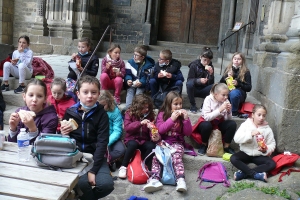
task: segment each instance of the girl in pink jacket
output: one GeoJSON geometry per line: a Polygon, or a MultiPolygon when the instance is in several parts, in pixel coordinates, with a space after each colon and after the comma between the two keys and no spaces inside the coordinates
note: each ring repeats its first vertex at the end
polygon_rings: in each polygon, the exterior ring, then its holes
{"type": "MultiPolygon", "coordinates": [[[[182,160],[184,153],[184,136],[189,136],[192,130],[192,126],[186,110],[182,109],[182,97],[176,92],[172,91],[168,93],[158,114],[156,121],[156,126],[160,135],[161,139],[163,140],[176,150],[175,152],[171,154],[172,158],[172,162],[175,174],[175,178],[177,179],[177,185],[176,190],[180,192],[186,192],[187,190],[185,179],[183,160],[182,160]]],[[[143,187],[146,192],[152,192],[160,190],[163,186],[160,180],[161,165],[154,155],[152,162],[152,170],[153,176],[148,180],[148,184],[143,187]]]]}

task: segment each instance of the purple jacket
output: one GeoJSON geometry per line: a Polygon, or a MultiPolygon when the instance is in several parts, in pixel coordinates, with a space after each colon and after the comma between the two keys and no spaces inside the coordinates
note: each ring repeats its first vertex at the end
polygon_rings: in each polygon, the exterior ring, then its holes
{"type": "MultiPolygon", "coordinates": [[[[36,117],[34,119],[36,125],[38,130],[38,135],[40,135],[40,133],[51,133],[55,134],[58,123],[58,119],[56,111],[53,105],[49,105],[51,106],[46,106],[43,110],[38,113],[36,113],[36,117]]],[[[26,128],[28,132],[28,128],[20,121],[18,125],[17,126],[17,134],[13,137],[11,138],[9,134],[8,141],[13,142],[17,142],[17,136],[19,133],[21,128],[26,128]]],[[[14,112],[18,112],[20,110],[28,110],[29,112],[29,108],[26,106],[19,108],[14,112]]],[[[30,144],[32,144],[36,138],[35,136],[35,138],[31,139],[30,144]]]]}
{"type": "Polygon", "coordinates": [[[192,126],[190,120],[191,119],[183,120],[183,129],[180,125],[179,120],[176,120],[174,123],[173,120],[170,118],[169,118],[165,121],[163,120],[163,116],[164,112],[160,112],[157,117],[156,121],[156,125],[158,129],[159,134],[161,135],[161,139],[165,141],[170,144],[177,143],[184,144],[184,136],[188,136],[191,135],[192,131],[192,126]]]}
{"type": "MultiPolygon", "coordinates": [[[[127,142],[131,140],[135,140],[137,142],[141,145],[147,141],[150,141],[150,131],[147,127],[147,125],[142,125],[140,124],[141,122],[144,118],[140,120],[133,116],[130,116],[127,111],[125,114],[124,125],[125,134],[124,143],[127,144],[127,142]]],[[[144,119],[148,119],[147,117],[144,119]]]]}

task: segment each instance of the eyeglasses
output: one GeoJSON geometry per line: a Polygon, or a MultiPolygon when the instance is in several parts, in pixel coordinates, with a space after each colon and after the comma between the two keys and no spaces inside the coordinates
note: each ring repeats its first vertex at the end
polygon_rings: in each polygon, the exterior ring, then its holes
{"type": "Polygon", "coordinates": [[[134,57],[143,57],[141,55],[135,54],[134,53],[134,57]]]}
{"type": "Polygon", "coordinates": [[[167,59],[164,59],[158,58],[158,61],[162,61],[167,59]]]}

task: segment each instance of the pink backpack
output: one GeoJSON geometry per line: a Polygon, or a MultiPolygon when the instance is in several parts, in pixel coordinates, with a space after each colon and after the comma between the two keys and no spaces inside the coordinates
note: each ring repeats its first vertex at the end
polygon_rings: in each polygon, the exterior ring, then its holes
{"type": "Polygon", "coordinates": [[[208,163],[201,167],[198,173],[198,176],[197,181],[201,180],[200,184],[199,182],[199,187],[202,189],[206,189],[211,188],[216,185],[216,183],[224,183],[222,184],[226,187],[230,187],[230,183],[228,179],[227,172],[225,166],[220,162],[211,162],[213,163],[208,163]],[[213,184],[213,185],[205,187],[206,186],[201,186],[202,181],[215,183],[213,184]]]}

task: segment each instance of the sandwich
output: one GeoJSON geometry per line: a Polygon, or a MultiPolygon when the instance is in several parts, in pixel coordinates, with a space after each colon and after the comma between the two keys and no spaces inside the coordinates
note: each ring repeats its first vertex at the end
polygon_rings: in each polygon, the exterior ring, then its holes
{"type": "Polygon", "coordinates": [[[61,121],[61,125],[67,125],[71,126],[73,130],[76,130],[78,127],[78,125],[76,121],[72,118],[68,119],[70,120],[63,120],[61,121]]]}
{"type": "Polygon", "coordinates": [[[23,122],[26,117],[27,114],[31,115],[32,117],[36,117],[36,116],[35,112],[31,111],[23,110],[19,110],[18,113],[19,116],[22,122],[23,122]]]}

